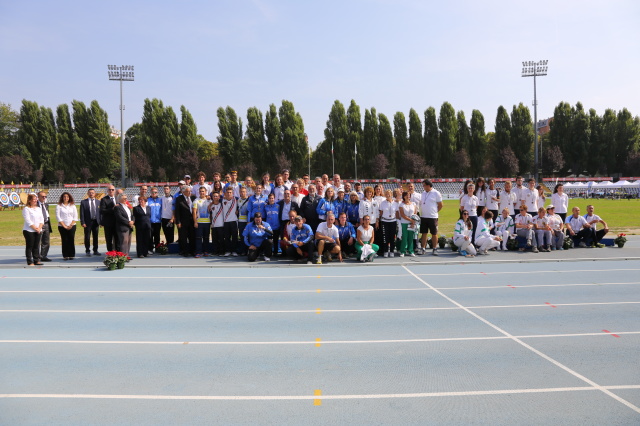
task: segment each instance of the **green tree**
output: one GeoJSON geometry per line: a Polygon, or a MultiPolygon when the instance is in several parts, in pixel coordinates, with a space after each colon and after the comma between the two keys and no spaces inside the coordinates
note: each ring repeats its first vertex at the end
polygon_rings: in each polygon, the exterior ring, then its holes
{"type": "Polygon", "coordinates": [[[501,105],[498,109],[496,118],[495,127],[495,147],[497,155],[501,155],[501,154],[507,147],[511,147],[511,124],[509,116],[506,109],[501,105]]]}
{"type": "Polygon", "coordinates": [[[455,111],[451,104],[447,102],[444,102],[441,107],[439,117],[438,126],[440,130],[439,140],[440,142],[440,158],[441,172],[446,169],[449,176],[453,174],[447,170],[456,170],[453,166],[454,166],[457,135],[458,129],[458,124],[455,111]]]}
{"type": "Polygon", "coordinates": [[[611,109],[606,109],[602,117],[601,136],[601,142],[607,154],[605,157],[605,170],[606,174],[610,175],[616,172],[616,157],[614,153],[616,149],[617,125],[617,119],[616,112],[611,109]]]}
{"type": "Polygon", "coordinates": [[[356,177],[356,172],[355,167],[357,166],[361,176],[362,174],[362,167],[367,157],[363,151],[363,131],[360,111],[360,107],[352,99],[347,112],[348,135],[346,147],[348,153],[351,149],[353,153],[357,152],[356,160],[357,164],[353,161],[354,156],[348,155],[347,158],[351,157],[351,161],[348,161],[346,167],[342,170],[347,176],[356,177]]]}
{"type": "Polygon", "coordinates": [[[219,133],[218,140],[218,144],[219,152],[224,164],[225,171],[238,166],[238,153],[240,153],[242,136],[243,135],[242,126],[242,121],[231,107],[227,105],[226,109],[220,107],[217,111],[219,133]]]}
{"type": "Polygon", "coordinates": [[[565,161],[569,162],[569,166],[576,175],[580,174],[586,170],[587,158],[589,154],[590,138],[591,134],[590,130],[589,117],[579,101],[572,110],[571,131],[571,148],[563,154],[565,161]]]}
{"type": "Polygon", "coordinates": [[[589,123],[590,135],[588,153],[586,157],[586,168],[588,175],[595,176],[599,171],[604,169],[603,165],[606,155],[606,148],[602,142],[602,118],[597,113],[595,109],[591,108],[589,111],[589,123]]]}
{"type": "Polygon", "coordinates": [[[403,113],[398,111],[394,115],[394,128],[395,150],[395,154],[394,158],[396,167],[390,169],[395,176],[402,176],[400,165],[403,164],[403,156],[409,145],[408,136],[408,131],[405,116],[403,113]]]}
{"type": "Polygon", "coordinates": [[[304,126],[302,118],[300,114],[296,112],[292,102],[283,100],[279,110],[279,114],[282,136],[282,148],[281,153],[286,155],[287,159],[291,162],[291,176],[298,176],[302,174],[304,167],[307,163],[308,145],[305,136],[304,126]]]}
{"type": "Polygon", "coordinates": [[[88,126],[88,139],[84,141],[89,148],[91,155],[87,159],[87,164],[92,177],[96,179],[100,179],[108,177],[117,164],[113,156],[113,139],[106,111],[101,108],[96,100],[93,100],[87,112],[88,126]]]}
{"type": "Polygon", "coordinates": [[[363,175],[372,176],[372,172],[369,159],[374,158],[379,152],[379,143],[378,118],[376,110],[373,106],[370,110],[368,109],[365,110],[364,128],[363,135],[364,137],[362,153],[365,160],[363,164],[363,175]]]}
{"type": "Polygon", "coordinates": [[[409,114],[409,138],[408,149],[412,152],[418,155],[424,159],[425,150],[423,133],[422,128],[422,123],[418,114],[415,109],[411,108],[409,114]]]}
{"type": "Polygon", "coordinates": [[[330,112],[324,132],[325,140],[329,145],[330,150],[332,151],[335,159],[335,171],[331,172],[339,173],[343,171],[349,157],[346,151],[346,142],[349,130],[346,113],[344,106],[339,100],[335,100],[330,112]]]}
{"type": "Polygon", "coordinates": [[[434,107],[430,107],[425,110],[424,117],[425,117],[424,146],[424,157],[427,165],[430,165],[436,167],[436,171],[442,175],[446,168],[440,167],[439,160],[440,156],[439,135],[439,131],[437,121],[436,111],[434,107]]]}
{"type": "Polygon", "coordinates": [[[469,154],[471,173],[474,176],[479,176],[483,174],[483,169],[486,158],[487,148],[487,139],[485,133],[485,127],[484,118],[482,114],[479,110],[473,109],[470,123],[471,129],[471,141],[469,147],[469,154]]]}
{"type": "MultiPolygon", "coordinates": [[[[270,104],[269,109],[265,115],[265,132],[267,139],[267,144],[269,148],[270,154],[268,158],[269,169],[275,172],[276,156],[277,155],[282,152],[282,138],[280,121],[278,117],[277,109],[274,104],[270,104]]],[[[259,171],[263,174],[267,169],[259,171]]]]}
{"type": "MultiPolygon", "coordinates": [[[[384,114],[380,113],[378,116],[379,127],[378,131],[379,133],[378,138],[380,151],[377,157],[382,154],[387,161],[387,169],[390,171],[394,170],[393,160],[395,151],[394,150],[393,134],[390,121],[384,114]]],[[[377,175],[380,177],[390,177],[388,176],[383,176],[377,175]]]]}
{"type": "Polygon", "coordinates": [[[456,151],[459,152],[463,150],[468,153],[470,148],[471,138],[471,132],[469,126],[466,121],[465,112],[461,110],[457,112],[457,119],[458,127],[456,145],[456,151]]]}
{"type": "Polygon", "coordinates": [[[180,107],[181,114],[180,131],[181,141],[180,150],[192,150],[197,151],[199,143],[196,124],[191,114],[184,105],[180,107]]]}
{"type": "Polygon", "coordinates": [[[57,170],[57,155],[58,149],[56,127],[53,112],[50,108],[42,106],[40,108],[40,116],[38,120],[38,135],[40,139],[40,150],[39,154],[40,160],[40,166],[38,168],[43,170],[45,177],[50,178],[52,177],[55,170],[57,170]]]}
{"type": "Polygon", "coordinates": [[[19,130],[19,123],[20,117],[19,112],[12,109],[11,105],[0,102],[0,155],[4,156],[19,155],[23,155],[27,154],[26,149],[22,149],[22,146],[18,143],[17,134],[19,130]]]}
{"type": "Polygon", "coordinates": [[[616,162],[615,165],[617,173],[622,173],[625,167],[625,164],[630,154],[637,152],[640,141],[640,121],[637,117],[633,117],[627,108],[623,108],[617,115],[617,125],[615,151],[616,162]]]}
{"type": "Polygon", "coordinates": [[[517,106],[513,106],[511,117],[510,145],[518,160],[518,168],[521,173],[527,171],[533,171],[533,160],[534,152],[533,148],[534,134],[534,130],[529,108],[522,103],[517,106]]]}
{"type": "Polygon", "coordinates": [[[256,107],[250,107],[247,111],[247,123],[246,138],[251,159],[257,170],[261,172],[268,168],[268,161],[270,153],[268,145],[265,136],[265,130],[262,112],[256,107]]]}
{"type": "Polygon", "coordinates": [[[31,101],[23,100],[20,111],[20,120],[22,124],[18,134],[19,144],[25,147],[26,153],[26,160],[33,165],[34,169],[41,169],[42,162],[40,157],[41,147],[41,138],[38,130],[40,118],[40,109],[37,103],[31,101]]]}
{"type": "Polygon", "coordinates": [[[56,123],[58,147],[56,163],[58,167],[65,171],[65,175],[72,181],[80,175],[80,170],[88,165],[83,151],[78,143],[79,139],[76,136],[71,119],[69,107],[67,104],[60,104],[56,110],[56,123]]]}
{"type": "Polygon", "coordinates": [[[566,173],[567,169],[571,167],[571,161],[568,157],[572,156],[567,152],[571,149],[571,141],[572,137],[571,133],[572,127],[572,119],[573,113],[570,105],[565,102],[560,102],[554,109],[553,119],[550,123],[549,142],[552,146],[558,146],[565,157],[565,167],[560,173],[566,173]]]}

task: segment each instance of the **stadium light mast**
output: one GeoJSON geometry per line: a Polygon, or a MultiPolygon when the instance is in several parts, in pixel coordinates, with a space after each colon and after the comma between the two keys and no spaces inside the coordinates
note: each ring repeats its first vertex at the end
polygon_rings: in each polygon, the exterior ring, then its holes
{"type": "Polygon", "coordinates": [[[536,81],[536,76],[546,76],[548,67],[547,68],[548,60],[540,60],[538,61],[526,61],[522,62],[522,77],[533,77],[534,85],[534,99],[533,103],[534,109],[534,132],[535,130],[534,149],[535,157],[534,164],[534,174],[536,182],[538,182],[539,174],[539,163],[538,140],[537,106],[536,81]]]}
{"type": "Polygon", "coordinates": [[[134,65],[123,65],[119,66],[115,65],[108,65],[108,72],[109,80],[120,81],[120,118],[121,124],[120,128],[121,132],[121,178],[123,188],[126,184],[125,163],[124,132],[123,127],[123,112],[124,108],[123,101],[123,88],[122,81],[134,81],[134,65]]]}

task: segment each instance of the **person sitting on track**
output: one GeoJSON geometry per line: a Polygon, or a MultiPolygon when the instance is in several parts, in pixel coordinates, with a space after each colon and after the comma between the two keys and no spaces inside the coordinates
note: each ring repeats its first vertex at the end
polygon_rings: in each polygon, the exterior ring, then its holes
{"type": "Polygon", "coordinates": [[[263,256],[263,260],[268,262],[272,254],[272,240],[273,232],[269,224],[262,221],[262,215],[259,211],[254,214],[254,220],[246,226],[243,236],[245,243],[248,247],[248,262],[254,262],[261,253],[263,256]]]}
{"type": "Polygon", "coordinates": [[[594,213],[594,205],[587,205],[587,213],[584,217],[588,224],[592,226],[595,233],[595,237],[593,243],[596,247],[605,247],[600,242],[604,236],[608,233],[609,229],[607,223],[594,213]],[[600,230],[597,230],[597,225],[598,223],[602,224],[604,228],[600,230]]]}
{"type": "Polygon", "coordinates": [[[548,222],[552,232],[551,250],[564,250],[563,246],[564,244],[564,223],[560,215],[556,214],[554,205],[550,205],[546,207],[547,212],[548,222]]]}
{"type": "Polygon", "coordinates": [[[590,247],[596,236],[594,229],[583,216],[580,216],[580,211],[579,207],[573,207],[572,211],[572,215],[567,217],[565,223],[568,230],[569,234],[573,241],[575,246],[582,247],[580,248],[590,247]]]}
{"type": "Polygon", "coordinates": [[[483,216],[478,217],[478,224],[476,229],[475,242],[476,247],[478,247],[478,255],[488,255],[488,250],[499,247],[502,240],[501,236],[495,236],[490,233],[493,215],[493,212],[487,210],[485,205],[483,208],[483,216]]]}
{"type": "MultiPolygon", "coordinates": [[[[537,246],[535,233],[533,228],[534,224],[533,219],[531,215],[527,213],[527,205],[523,202],[520,207],[520,210],[515,219],[516,228],[516,232],[517,236],[521,237],[526,238],[527,247],[531,247],[533,253],[539,253],[537,246]]],[[[518,251],[525,251],[525,247],[521,247],[518,251]]]]}
{"type": "Polygon", "coordinates": [[[304,252],[307,251],[307,263],[311,263],[314,250],[313,243],[313,232],[310,226],[305,223],[304,222],[302,217],[298,215],[294,219],[294,226],[289,237],[289,244],[286,250],[287,256],[295,260],[304,261],[304,252]]]}
{"type": "MultiPolygon", "coordinates": [[[[315,235],[316,241],[315,241],[318,253],[317,264],[322,264],[323,253],[327,262],[332,260],[331,254],[337,254],[340,261],[342,262],[341,249],[340,245],[338,228],[335,225],[335,214],[331,211],[326,212],[326,221],[319,224],[315,235]]],[[[328,188],[326,193],[329,193],[333,188],[328,188]]]]}
{"type": "Polygon", "coordinates": [[[551,252],[550,248],[552,243],[552,238],[553,234],[552,229],[549,223],[549,217],[547,217],[545,208],[541,206],[538,209],[538,214],[533,218],[535,225],[536,238],[538,243],[538,247],[539,251],[544,252],[551,252]]]}
{"type": "Polygon", "coordinates": [[[507,245],[508,239],[515,235],[515,226],[514,221],[510,214],[510,209],[506,206],[502,211],[502,215],[497,218],[496,220],[495,235],[502,237],[502,250],[505,251],[507,250],[507,245]]]}

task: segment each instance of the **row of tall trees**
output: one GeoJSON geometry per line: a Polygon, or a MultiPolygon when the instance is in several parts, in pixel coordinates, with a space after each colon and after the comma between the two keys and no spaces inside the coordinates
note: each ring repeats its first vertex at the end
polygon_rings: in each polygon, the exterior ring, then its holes
{"type": "MultiPolygon", "coordinates": [[[[444,102],[438,110],[430,106],[421,114],[411,107],[407,116],[401,111],[389,117],[372,107],[362,113],[359,105],[352,99],[347,108],[338,100],[333,103],[327,120],[323,139],[311,154],[302,118],[290,101],[283,100],[279,107],[272,103],[264,113],[255,106],[246,111],[246,129],[242,117],[230,106],[216,110],[219,134],[214,144],[198,134],[195,120],[184,106],[180,107],[180,120],[172,107],[157,99],[145,99],[142,119],[127,130],[127,161],[130,175],[135,179],[174,179],[182,174],[203,170],[209,175],[215,171],[238,170],[241,176],[289,168],[294,176],[307,172],[310,162],[312,175],[336,171],[346,177],[392,177],[411,178],[429,176],[452,177],[488,175],[505,176],[534,172],[534,129],[530,109],[521,103],[513,106],[510,112],[503,106],[497,108],[494,132],[485,133],[485,118],[479,110],[473,110],[469,122],[462,110],[456,112],[450,103],[444,102]]],[[[112,136],[106,113],[95,100],[88,105],[75,100],[69,105],[59,105],[54,113],[51,109],[25,99],[19,112],[0,102],[0,175],[2,179],[64,181],[112,179],[119,177],[120,141],[112,136]]],[[[617,112],[608,108],[601,117],[592,109],[587,112],[580,102],[573,106],[562,101],[555,109],[549,132],[541,137],[541,161],[545,174],[637,174],[640,157],[640,118],[633,116],[626,108],[617,112]]]]}

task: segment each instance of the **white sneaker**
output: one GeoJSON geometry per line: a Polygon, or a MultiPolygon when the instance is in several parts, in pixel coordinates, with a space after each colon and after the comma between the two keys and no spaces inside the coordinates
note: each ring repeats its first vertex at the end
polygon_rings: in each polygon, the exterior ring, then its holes
{"type": "Polygon", "coordinates": [[[410,253],[410,257],[415,257],[416,256],[415,253],[410,253]]]}
{"type": "Polygon", "coordinates": [[[263,258],[265,262],[269,262],[270,260],[270,258],[266,256],[263,256],[263,258]]]}
{"type": "Polygon", "coordinates": [[[389,252],[385,252],[384,255],[385,258],[388,258],[389,256],[389,252]]]}
{"type": "Polygon", "coordinates": [[[231,256],[236,257],[238,257],[238,253],[236,253],[235,251],[231,253],[231,256]]]}
{"type": "Polygon", "coordinates": [[[222,257],[228,257],[232,254],[229,252],[227,252],[223,254],[222,257]]]}
{"type": "Polygon", "coordinates": [[[404,253],[400,253],[399,256],[400,257],[404,257],[405,256],[404,253]]]}

